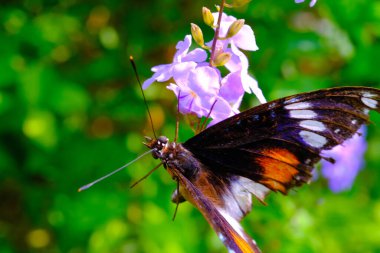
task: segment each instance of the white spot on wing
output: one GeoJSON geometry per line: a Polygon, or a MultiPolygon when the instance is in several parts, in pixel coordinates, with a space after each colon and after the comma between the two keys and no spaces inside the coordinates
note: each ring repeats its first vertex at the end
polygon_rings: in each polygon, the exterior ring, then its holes
{"type": "Polygon", "coordinates": [[[335,133],[337,134],[342,130],[338,128],[334,130],[334,134],[335,133]]]}
{"type": "Polygon", "coordinates": [[[357,121],[358,120],[354,119],[350,122],[355,125],[357,122],[357,121]]]}
{"type": "Polygon", "coordinates": [[[220,240],[224,243],[226,238],[224,236],[222,233],[218,233],[218,236],[220,240]]]}
{"type": "Polygon", "coordinates": [[[269,104],[268,103],[268,108],[271,109],[273,109],[276,105],[277,107],[277,103],[273,102],[269,104]]]}
{"type": "Polygon", "coordinates": [[[295,103],[299,101],[299,98],[298,97],[294,97],[284,102],[286,104],[291,104],[295,103]]]}
{"type": "Polygon", "coordinates": [[[309,108],[312,106],[309,103],[305,102],[300,102],[291,104],[285,106],[284,108],[288,110],[305,109],[309,108]]]}
{"type": "Polygon", "coordinates": [[[237,220],[241,220],[245,215],[251,211],[252,202],[252,198],[251,193],[247,191],[241,179],[242,177],[238,177],[238,179],[230,181],[229,191],[222,194],[224,205],[224,211],[230,215],[233,218],[237,220]]]}
{"type": "Polygon", "coordinates": [[[310,110],[291,110],[289,113],[291,118],[304,119],[312,119],[316,117],[317,115],[314,111],[310,110]]]}
{"type": "Polygon", "coordinates": [[[240,184],[242,186],[248,191],[252,194],[258,199],[263,202],[264,202],[265,197],[267,196],[270,191],[269,188],[268,188],[263,185],[259,183],[256,183],[249,179],[244,177],[239,177],[239,181],[238,181],[240,184]]]}
{"type": "Polygon", "coordinates": [[[371,108],[375,109],[377,106],[378,102],[375,100],[371,98],[367,97],[362,97],[361,100],[365,105],[371,108]]]}
{"type": "Polygon", "coordinates": [[[315,131],[325,131],[326,129],[325,125],[321,122],[313,120],[302,120],[299,125],[304,128],[306,128],[315,131]]]}
{"type": "Polygon", "coordinates": [[[372,97],[376,96],[376,95],[369,92],[364,92],[363,95],[363,97],[371,98],[372,97]]]}
{"type": "Polygon", "coordinates": [[[229,248],[226,249],[228,249],[228,253],[237,253],[235,251],[229,248]]]}
{"type": "Polygon", "coordinates": [[[327,142],[327,140],[325,137],[315,133],[308,131],[301,130],[299,134],[300,134],[301,138],[309,145],[316,148],[320,148],[324,146],[327,142]]]}

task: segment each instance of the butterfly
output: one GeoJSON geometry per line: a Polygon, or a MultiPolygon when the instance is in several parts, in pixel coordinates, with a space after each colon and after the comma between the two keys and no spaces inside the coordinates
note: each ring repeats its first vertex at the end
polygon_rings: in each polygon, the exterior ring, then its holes
{"type": "Polygon", "coordinates": [[[147,138],[146,146],[151,149],[153,157],[160,160],[166,169],[179,186],[172,196],[172,201],[178,203],[186,200],[190,202],[200,211],[230,252],[240,253],[261,252],[255,241],[249,237],[240,224],[241,219],[251,211],[252,195],[262,202],[270,192],[279,192],[285,195],[291,189],[309,182],[315,164],[322,159],[333,160],[328,157],[323,157],[323,151],[329,150],[354,136],[363,124],[369,124],[369,113],[372,109],[380,113],[380,89],[365,87],[339,87],[298,94],[265,103],[233,116],[206,129],[183,143],[170,142],[167,137],[147,138]]]}

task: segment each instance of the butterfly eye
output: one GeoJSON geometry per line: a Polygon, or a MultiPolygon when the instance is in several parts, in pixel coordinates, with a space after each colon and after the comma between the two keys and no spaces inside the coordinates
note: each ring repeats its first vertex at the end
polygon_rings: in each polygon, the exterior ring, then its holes
{"type": "Polygon", "coordinates": [[[158,140],[158,143],[163,145],[164,146],[167,142],[168,144],[168,138],[165,136],[159,136],[157,140],[158,140]]]}

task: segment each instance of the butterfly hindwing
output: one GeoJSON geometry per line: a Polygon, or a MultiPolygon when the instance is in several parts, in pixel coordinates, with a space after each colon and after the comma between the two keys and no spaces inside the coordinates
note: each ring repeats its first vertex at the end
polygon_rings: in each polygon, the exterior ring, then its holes
{"type": "Polygon", "coordinates": [[[240,225],[238,220],[236,220],[227,213],[222,214],[223,210],[222,209],[218,209],[213,200],[207,198],[200,189],[199,189],[181,172],[183,168],[178,168],[175,166],[167,166],[170,173],[180,184],[185,191],[186,199],[195,205],[209,223],[230,252],[239,253],[259,253],[261,252],[254,241],[246,234],[240,225]]]}
{"type": "Polygon", "coordinates": [[[264,185],[272,190],[286,193],[291,187],[301,185],[310,179],[313,165],[321,159],[321,151],[329,150],[353,136],[362,125],[369,122],[369,110],[375,110],[379,112],[380,90],[374,88],[360,87],[341,87],[300,94],[280,99],[258,106],[227,119],[207,129],[185,142],[183,146],[209,168],[217,173],[221,173],[246,177],[264,185]]]}

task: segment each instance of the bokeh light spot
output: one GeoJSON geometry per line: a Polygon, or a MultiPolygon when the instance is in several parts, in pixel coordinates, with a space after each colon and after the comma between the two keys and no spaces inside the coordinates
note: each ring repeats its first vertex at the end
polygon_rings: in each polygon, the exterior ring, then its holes
{"type": "Polygon", "coordinates": [[[49,112],[38,111],[40,112],[34,112],[29,115],[25,120],[23,126],[23,132],[28,138],[32,139],[46,147],[51,147],[56,144],[55,121],[53,115],[49,112]]]}
{"type": "Polygon", "coordinates": [[[95,6],[97,7],[93,8],[88,19],[87,18],[86,26],[89,31],[90,32],[94,33],[105,26],[108,22],[110,17],[110,12],[107,8],[106,6],[95,6]]]}
{"type": "Polygon", "coordinates": [[[100,138],[106,138],[110,136],[113,132],[114,128],[113,123],[109,118],[104,116],[100,116],[94,120],[91,126],[91,132],[95,137],[100,138]]]}
{"type": "Polygon", "coordinates": [[[42,229],[34,229],[27,234],[27,242],[30,247],[35,248],[43,248],[47,246],[50,242],[51,239],[49,234],[46,230],[42,229]]]}
{"type": "Polygon", "coordinates": [[[126,209],[126,215],[129,221],[139,223],[142,217],[141,207],[135,204],[130,204],[126,209]]]}
{"type": "Polygon", "coordinates": [[[56,226],[63,224],[64,220],[64,216],[62,212],[60,211],[53,211],[48,214],[48,220],[51,225],[55,225],[56,226]]]}
{"type": "Polygon", "coordinates": [[[100,36],[100,40],[103,46],[108,49],[113,49],[118,47],[119,43],[119,37],[116,30],[112,27],[106,27],[102,29],[101,30],[99,36],[100,36]]]}
{"type": "Polygon", "coordinates": [[[71,57],[71,53],[68,47],[67,47],[63,45],[60,45],[58,46],[52,50],[51,55],[52,59],[56,61],[57,62],[61,63],[65,62],[71,57]]]}
{"type": "MultiPolygon", "coordinates": [[[[161,106],[157,106],[153,105],[152,107],[150,104],[150,111],[152,116],[153,124],[156,130],[157,129],[161,129],[165,121],[165,115],[163,110],[161,106]]],[[[148,114],[147,115],[147,124],[149,124],[146,129],[150,128],[150,124],[148,114]]]]}

